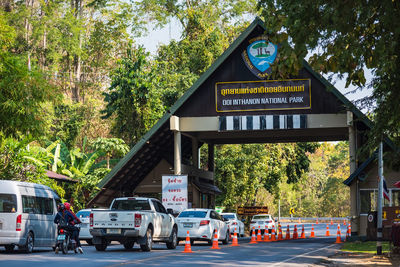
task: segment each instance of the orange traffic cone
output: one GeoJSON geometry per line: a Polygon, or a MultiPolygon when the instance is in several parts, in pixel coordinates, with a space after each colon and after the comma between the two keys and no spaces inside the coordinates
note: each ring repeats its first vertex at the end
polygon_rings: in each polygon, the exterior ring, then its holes
{"type": "Polygon", "coordinates": [[[310,236],[311,238],[315,237],[314,228],[312,223],[311,235],[310,236]]]}
{"type": "Polygon", "coordinates": [[[255,232],[255,227],[253,227],[251,239],[250,243],[253,244],[257,244],[255,232]]]}
{"type": "Polygon", "coordinates": [[[342,243],[341,240],[340,225],[341,224],[338,224],[338,228],[337,233],[336,242],[335,243],[337,244],[342,243]]]}
{"type": "Polygon", "coordinates": [[[333,225],[333,221],[331,217],[331,223],[329,224],[333,225]]]}
{"type": "Polygon", "coordinates": [[[347,226],[345,240],[343,241],[347,242],[350,236],[349,233],[349,226],[347,226]]]}
{"type": "Polygon", "coordinates": [[[329,228],[329,224],[327,224],[326,228],[326,232],[325,236],[330,236],[329,228]]]}
{"type": "Polygon", "coordinates": [[[305,239],[306,237],[305,236],[304,227],[304,223],[302,226],[302,232],[300,237],[301,239],[305,239]]]}
{"type": "Polygon", "coordinates": [[[214,236],[213,243],[211,249],[220,249],[220,247],[218,245],[218,237],[216,228],[214,232],[214,236]]]}
{"type": "Polygon", "coordinates": [[[272,228],[271,237],[271,241],[276,241],[275,227],[273,224],[272,228]]]}
{"type": "Polygon", "coordinates": [[[345,219],[343,224],[346,226],[346,221],[345,219]]]}
{"type": "Polygon", "coordinates": [[[317,217],[316,222],[316,224],[319,224],[318,219],[317,217]]]}
{"type": "Polygon", "coordinates": [[[259,226],[257,234],[257,242],[261,242],[262,241],[261,232],[260,226],[259,226]]]}
{"type": "Polygon", "coordinates": [[[264,235],[263,242],[269,242],[271,241],[269,237],[269,230],[268,225],[264,231],[264,235]]]}
{"type": "Polygon", "coordinates": [[[282,229],[280,224],[278,224],[279,232],[278,237],[278,241],[283,240],[282,229]]]}
{"type": "Polygon", "coordinates": [[[234,235],[233,236],[232,245],[230,246],[239,246],[238,241],[237,234],[237,230],[235,227],[234,235]]]}
{"type": "Polygon", "coordinates": [[[287,229],[286,233],[285,240],[289,240],[290,238],[290,232],[289,225],[287,225],[287,229]]]}
{"type": "Polygon", "coordinates": [[[297,226],[296,224],[294,227],[293,235],[293,239],[298,239],[297,226]]]}
{"type": "Polygon", "coordinates": [[[191,251],[191,247],[190,238],[189,231],[187,231],[187,235],[186,238],[184,251],[181,252],[184,253],[193,253],[192,249],[191,251]]]}

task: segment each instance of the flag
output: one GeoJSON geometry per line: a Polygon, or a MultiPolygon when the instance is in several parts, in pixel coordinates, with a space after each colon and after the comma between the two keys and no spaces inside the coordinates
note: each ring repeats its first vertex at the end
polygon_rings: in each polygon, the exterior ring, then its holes
{"type": "Polygon", "coordinates": [[[388,189],[386,183],[385,179],[382,175],[383,181],[383,194],[384,198],[386,198],[390,203],[390,197],[388,189]]]}
{"type": "Polygon", "coordinates": [[[394,182],[394,186],[400,188],[400,181],[399,181],[395,183],[394,182]]]}

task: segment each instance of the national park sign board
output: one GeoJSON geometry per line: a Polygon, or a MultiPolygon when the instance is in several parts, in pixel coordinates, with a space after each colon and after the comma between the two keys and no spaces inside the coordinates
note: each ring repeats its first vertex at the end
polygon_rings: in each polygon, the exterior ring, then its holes
{"type": "Polygon", "coordinates": [[[256,81],[228,82],[217,82],[215,86],[216,102],[216,111],[219,112],[257,111],[262,110],[276,110],[311,109],[311,79],[291,79],[289,80],[270,81],[272,80],[256,81]]]}

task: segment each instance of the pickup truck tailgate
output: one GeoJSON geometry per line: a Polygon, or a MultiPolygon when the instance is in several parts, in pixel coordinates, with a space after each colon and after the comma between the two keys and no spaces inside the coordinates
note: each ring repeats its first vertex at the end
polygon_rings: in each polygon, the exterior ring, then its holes
{"type": "Polygon", "coordinates": [[[135,212],[119,211],[97,211],[93,212],[93,228],[105,228],[103,227],[110,228],[134,228],[134,226],[135,212]]]}

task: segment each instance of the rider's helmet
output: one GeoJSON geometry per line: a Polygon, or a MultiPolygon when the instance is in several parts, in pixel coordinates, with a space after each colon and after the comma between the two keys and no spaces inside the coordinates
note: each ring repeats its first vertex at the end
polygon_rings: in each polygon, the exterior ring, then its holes
{"type": "Polygon", "coordinates": [[[57,207],[58,211],[62,211],[66,209],[65,208],[64,204],[61,203],[57,205],[57,207]]]}
{"type": "Polygon", "coordinates": [[[66,202],[65,201],[64,206],[66,210],[70,210],[70,203],[66,202]]]}

